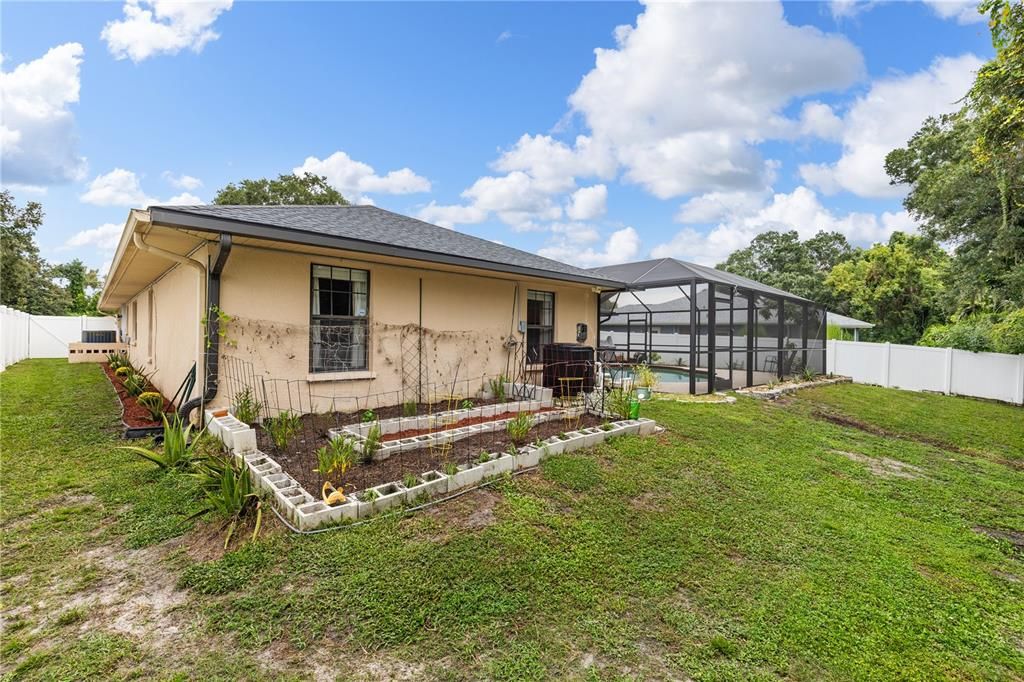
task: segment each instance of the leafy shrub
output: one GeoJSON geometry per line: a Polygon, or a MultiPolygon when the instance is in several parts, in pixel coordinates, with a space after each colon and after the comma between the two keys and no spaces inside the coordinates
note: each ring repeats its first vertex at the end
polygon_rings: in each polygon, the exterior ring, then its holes
{"type": "Polygon", "coordinates": [[[299,415],[289,410],[288,410],[275,417],[264,420],[263,426],[269,435],[276,448],[283,451],[292,439],[299,431],[301,427],[301,420],[299,415]]]}
{"type": "Polygon", "coordinates": [[[982,316],[969,317],[947,324],[934,324],[929,326],[919,341],[919,345],[935,347],[947,347],[978,352],[993,351],[993,324],[991,320],[982,316]]]}
{"type": "Polygon", "coordinates": [[[368,409],[363,412],[360,420],[364,423],[368,423],[376,420],[376,416],[373,410],[368,409]]]}
{"type": "Polygon", "coordinates": [[[605,400],[605,407],[606,411],[610,412],[619,419],[629,419],[631,394],[621,389],[616,388],[608,393],[605,400]]]}
{"type": "Polygon", "coordinates": [[[118,366],[115,370],[115,375],[119,377],[124,378],[133,371],[131,367],[127,365],[118,366]]]}
{"type": "Polygon", "coordinates": [[[473,401],[469,399],[463,399],[460,404],[460,408],[465,410],[472,409],[474,405],[473,401]]]}
{"type": "Polygon", "coordinates": [[[992,333],[993,347],[996,352],[1012,354],[1024,354],[1024,307],[1006,315],[1002,321],[993,326],[992,333]]]}
{"type": "Polygon", "coordinates": [[[517,416],[509,421],[506,427],[507,434],[514,445],[521,445],[527,441],[529,432],[533,425],[532,417],[526,413],[519,413],[517,416]]]}
{"type": "Polygon", "coordinates": [[[249,518],[254,518],[253,541],[260,532],[262,518],[261,501],[254,489],[247,471],[232,459],[212,458],[204,464],[205,471],[200,474],[204,497],[204,506],[190,518],[195,518],[207,514],[213,514],[224,518],[227,531],[224,542],[224,548],[226,549],[238,524],[249,518]]]}
{"type": "Polygon", "coordinates": [[[250,425],[258,421],[262,412],[263,406],[255,397],[251,388],[247,386],[235,394],[234,399],[234,414],[236,418],[245,423],[250,425]]]}
{"type": "Polygon", "coordinates": [[[379,423],[371,427],[364,441],[363,445],[361,463],[372,463],[373,457],[380,448],[381,440],[381,431],[379,423]]]}
{"type": "Polygon", "coordinates": [[[183,469],[192,463],[197,445],[200,441],[200,437],[191,438],[192,424],[184,425],[180,417],[175,414],[169,422],[166,413],[162,417],[164,429],[164,438],[162,451],[158,452],[154,450],[137,446],[121,446],[117,449],[129,450],[154,463],[161,469],[183,469]]]}
{"type": "Polygon", "coordinates": [[[138,404],[148,411],[153,421],[159,420],[163,414],[164,401],[163,396],[156,392],[142,392],[137,399],[138,404]]]}

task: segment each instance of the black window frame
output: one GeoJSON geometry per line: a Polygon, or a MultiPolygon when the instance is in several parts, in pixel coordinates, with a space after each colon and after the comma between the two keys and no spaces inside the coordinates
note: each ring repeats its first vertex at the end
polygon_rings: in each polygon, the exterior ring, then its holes
{"type": "MultiPolygon", "coordinates": [[[[308,365],[310,374],[324,374],[365,371],[369,370],[370,327],[369,322],[371,278],[371,272],[366,269],[319,263],[310,263],[309,340],[308,365]],[[366,309],[364,315],[354,315],[314,314],[316,298],[318,291],[316,271],[318,267],[331,268],[331,281],[335,281],[334,270],[346,270],[350,273],[355,271],[365,273],[366,277],[366,309]],[[336,361],[327,365],[322,362],[317,367],[314,350],[317,343],[315,337],[316,331],[325,320],[340,322],[362,322],[363,330],[363,354],[361,366],[340,367],[341,363],[336,361]]],[[[349,290],[349,310],[354,311],[354,293],[349,290]]],[[[354,281],[352,280],[338,279],[338,281],[354,281]]]]}
{"type": "Polygon", "coordinates": [[[539,290],[527,290],[527,305],[525,342],[526,346],[526,363],[535,364],[542,361],[542,349],[545,344],[544,333],[548,332],[549,339],[547,343],[555,343],[555,304],[555,292],[539,290]],[[530,299],[533,294],[539,294],[550,298],[551,325],[531,324],[529,311],[530,301],[542,301],[547,299],[530,299]],[[531,330],[538,331],[541,335],[537,340],[535,355],[531,356],[531,330]]]}

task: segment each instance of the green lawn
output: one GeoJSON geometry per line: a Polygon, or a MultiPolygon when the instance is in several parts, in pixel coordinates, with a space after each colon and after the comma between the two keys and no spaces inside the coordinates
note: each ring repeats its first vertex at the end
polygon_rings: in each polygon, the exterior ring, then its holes
{"type": "Polygon", "coordinates": [[[185,520],[197,504],[190,478],[159,473],[116,447],[116,399],[98,366],[27,360],[0,374],[2,669],[5,679],[155,678],[488,679],[1021,679],[1024,675],[1024,549],[1010,541],[1024,538],[1024,409],[990,403],[846,384],[806,391],[779,405],[742,397],[734,404],[651,403],[646,412],[668,428],[655,439],[623,438],[597,449],[548,459],[539,474],[523,476],[408,518],[384,518],[362,527],[300,538],[275,527],[260,540],[221,557],[217,529],[185,520]]]}

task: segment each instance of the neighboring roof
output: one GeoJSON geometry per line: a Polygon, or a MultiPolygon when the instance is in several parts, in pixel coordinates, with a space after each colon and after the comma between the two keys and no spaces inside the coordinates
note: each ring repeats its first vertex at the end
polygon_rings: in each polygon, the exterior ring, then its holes
{"type": "Polygon", "coordinates": [[[151,206],[152,223],[184,227],[251,237],[395,256],[596,285],[605,288],[619,288],[623,283],[600,273],[590,271],[372,206],[268,206],[201,205],[197,206],[151,206]]]}
{"type": "Polygon", "coordinates": [[[660,287],[675,286],[695,280],[740,287],[770,296],[782,296],[793,300],[804,301],[809,300],[796,295],[735,274],[696,264],[677,260],[672,258],[663,258],[594,268],[590,269],[591,273],[599,274],[614,280],[622,281],[634,289],[651,289],[660,287]]]}
{"type": "Polygon", "coordinates": [[[837,326],[846,329],[865,329],[874,328],[874,324],[841,315],[837,313],[827,312],[827,324],[837,326]]]}

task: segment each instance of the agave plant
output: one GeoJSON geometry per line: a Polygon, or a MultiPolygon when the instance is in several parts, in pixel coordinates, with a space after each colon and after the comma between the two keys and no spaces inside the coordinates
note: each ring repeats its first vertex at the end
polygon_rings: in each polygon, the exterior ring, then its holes
{"type": "Polygon", "coordinates": [[[195,437],[191,438],[192,424],[184,425],[179,415],[174,415],[170,422],[165,413],[162,417],[164,429],[164,439],[162,451],[136,446],[119,446],[118,449],[130,451],[154,463],[161,469],[182,469],[188,466],[194,458],[194,454],[201,433],[195,437]]]}
{"type": "Polygon", "coordinates": [[[220,457],[212,457],[203,461],[194,474],[200,482],[204,495],[204,506],[189,518],[195,518],[208,514],[212,514],[225,519],[223,527],[228,529],[223,543],[226,550],[238,525],[250,517],[254,518],[254,528],[251,539],[255,540],[260,532],[262,520],[262,505],[259,495],[253,488],[251,480],[245,469],[234,461],[220,457]]]}
{"type": "Polygon", "coordinates": [[[161,394],[149,391],[141,393],[137,399],[138,404],[148,411],[153,421],[160,419],[163,414],[164,400],[161,394]]]}

